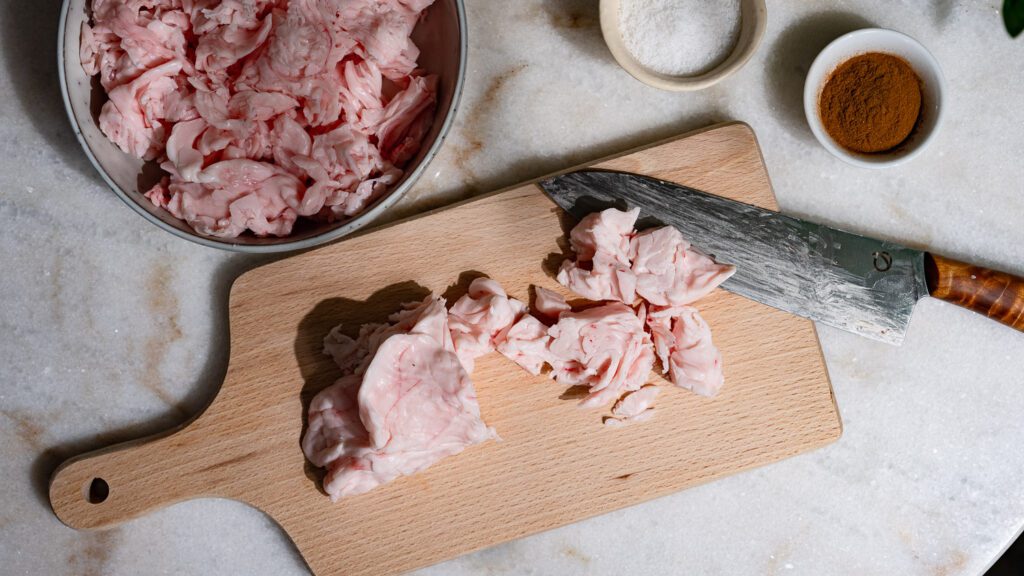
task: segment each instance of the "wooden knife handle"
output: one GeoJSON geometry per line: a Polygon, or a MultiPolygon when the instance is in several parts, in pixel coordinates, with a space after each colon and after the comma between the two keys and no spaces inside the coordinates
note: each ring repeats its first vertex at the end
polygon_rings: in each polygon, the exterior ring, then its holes
{"type": "Polygon", "coordinates": [[[965,263],[933,254],[926,254],[925,262],[927,283],[930,295],[936,298],[950,302],[982,314],[1018,330],[1024,331],[1024,278],[1007,273],[965,263]]]}

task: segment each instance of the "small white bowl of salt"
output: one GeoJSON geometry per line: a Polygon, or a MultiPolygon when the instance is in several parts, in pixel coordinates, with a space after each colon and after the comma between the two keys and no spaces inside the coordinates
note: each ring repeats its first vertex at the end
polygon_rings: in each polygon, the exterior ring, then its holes
{"type": "Polygon", "coordinates": [[[649,85],[670,91],[691,91],[706,88],[724,79],[742,67],[755,52],[765,32],[767,17],[765,0],[600,0],[600,21],[603,36],[616,61],[632,76],[649,85]]]}

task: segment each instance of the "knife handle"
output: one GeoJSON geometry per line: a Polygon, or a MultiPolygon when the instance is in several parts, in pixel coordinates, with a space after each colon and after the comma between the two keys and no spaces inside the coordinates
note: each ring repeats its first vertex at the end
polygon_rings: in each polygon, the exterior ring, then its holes
{"type": "Polygon", "coordinates": [[[963,307],[982,314],[1020,331],[1024,332],[1024,278],[1007,273],[961,262],[933,254],[927,253],[925,259],[927,285],[931,296],[963,307]]]}

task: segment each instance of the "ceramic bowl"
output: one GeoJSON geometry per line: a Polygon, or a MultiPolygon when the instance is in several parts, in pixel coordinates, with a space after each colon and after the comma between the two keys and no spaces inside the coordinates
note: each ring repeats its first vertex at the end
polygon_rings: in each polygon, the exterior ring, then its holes
{"type": "Polygon", "coordinates": [[[467,44],[465,11],[462,0],[437,0],[426,12],[412,35],[421,50],[419,64],[423,71],[439,75],[438,100],[434,122],[419,152],[405,167],[403,178],[384,195],[360,214],[348,220],[331,223],[315,223],[299,219],[291,236],[259,238],[248,233],[233,239],[221,239],[198,234],[184,222],[155,207],[142,193],[158,180],[162,172],[155,163],[147,163],[123,153],[100,132],[97,121],[99,109],[106,97],[102,89],[82,69],[79,51],[80,30],[87,18],[87,0],[65,0],[61,16],[58,52],[59,77],[67,111],[74,131],[86,154],[106,182],[125,203],[143,217],[165,231],[203,245],[239,252],[268,253],[310,248],[345,236],[370,222],[397,202],[413,185],[437,153],[454,119],[462,89],[466,66],[467,44]]]}
{"type": "Polygon", "coordinates": [[[664,74],[648,68],[635,58],[626,47],[621,31],[619,15],[620,7],[620,0],[600,0],[600,23],[603,36],[608,47],[618,64],[635,78],[653,87],[671,91],[694,91],[709,87],[725,79],[741,68],[754,54],[764,35],[767,22],[767,14],[765,0],[741,0],[740,7],[741,12],[740,33],[732,52],[719,64],[706,72],[690,76],[680,76],[664,74]]]}
{"type": "Polygon", "coordinates": [[[900,165],[919,155],[932,140],[942,123],[944,108],[945,81],[937,61],[920,43],[905,34],[887,29],[872,28],[854,31],[839,37],[822,50],[814,61],[807,75],[804,88],[804,110],[811,130],[818,141],[835,156],[854,165],[871,168],[879,168],[900,165]],[[852,57],[871,52],[887,53],[901,58],[909,64],[922,81],[922,99],[921,118],[908,140],[892,151],[872,154],[861,154],[847,150],[834,141],[824,128],[819,112],[819,97],[830,75],[838,66],[852,57]]]}

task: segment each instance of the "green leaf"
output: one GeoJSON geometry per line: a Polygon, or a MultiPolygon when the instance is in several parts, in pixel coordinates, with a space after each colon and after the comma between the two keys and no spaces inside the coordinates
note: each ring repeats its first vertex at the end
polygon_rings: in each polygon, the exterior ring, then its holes
{"type": "Polygon", "coordinates": [[[1021,34],[1024,29],[1024,0],[1004,0],[1002,12],[1005,26],[1008,33],[1014,38],[1021,34]]]}

